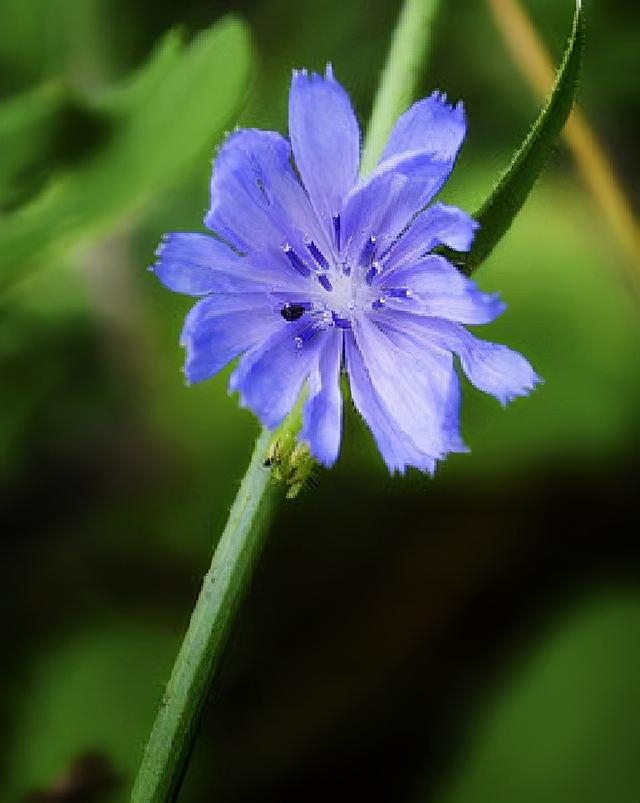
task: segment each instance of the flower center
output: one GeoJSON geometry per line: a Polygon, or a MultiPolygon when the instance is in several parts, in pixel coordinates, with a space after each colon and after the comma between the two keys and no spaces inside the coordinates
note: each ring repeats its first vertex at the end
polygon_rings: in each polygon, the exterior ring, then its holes
{"type": "MultiPolygon", "coordinates": [[[[351,328],[353,316],[361,311],[383,309],[386,299],[374,285],[374,281],[382,269],[382,262],[377,259],[377,241],[374,235],[368,237],[357,259],[350,261],[342,251],[340,218],[336,215],[333,219],[333,248],[329,258],[311,238],[304,237],[305,252],[297,252],[290,243],[283,244],[283,251],[293,269],[310,282],[308,297],[303,300],[291,299],[282,306],[280,313],[284,320],[291,323],[303,320],[308,326],[301,328],[296,337],[296,343],[300,348],[317,333],[330,327],[351,328]]],[[[391,295],[399,296],[397,291],[391,291],[391,295]]]]}

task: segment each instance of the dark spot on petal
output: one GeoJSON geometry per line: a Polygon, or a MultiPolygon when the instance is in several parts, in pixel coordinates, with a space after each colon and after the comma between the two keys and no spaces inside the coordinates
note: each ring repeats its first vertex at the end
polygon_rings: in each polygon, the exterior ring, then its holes
{"type": "Polygon", "coordinates": [[[280,313],[285,320],[289,322],[293,322],[301,318],[305,311],[305,307],[301,305],[291,304],[285,304],[280,313]]]}

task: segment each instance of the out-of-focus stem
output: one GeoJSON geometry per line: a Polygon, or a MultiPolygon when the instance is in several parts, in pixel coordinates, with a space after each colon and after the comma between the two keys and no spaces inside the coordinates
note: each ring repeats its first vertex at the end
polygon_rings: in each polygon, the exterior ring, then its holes
{"type": "MultiPolygon", "coordinates": [[[[640,290],[640,231],[629,202],[611,166],[610,161],[583,113],[575,107],[564,129],[563,135],[579,168],[580,172],[596,203],[601,210],[626,256],[625,266],[636,290],[640,290]]],[[[513,59],[535,91],[542,97],[546,97],[554,79],[554,68],[550,57],[518,0],[487,0],[493,16],[513,59]]]]}
{"type": "Polygon", "coordinates": [[[375,97],[362,158],[362,172],[364,176],[374,168],[392,128],[399,115],[407,109],[414,99],[417,82],[428,56],[432,22],[439,5],[439,0],[406,0],[394,31],[388,57],[380,79],[379,86],[375,97]]]}

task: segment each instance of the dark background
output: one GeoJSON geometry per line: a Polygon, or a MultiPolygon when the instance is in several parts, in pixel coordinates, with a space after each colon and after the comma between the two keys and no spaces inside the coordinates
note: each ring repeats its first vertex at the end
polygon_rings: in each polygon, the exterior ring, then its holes
{"type": "MultiPolygon", "coordinates": [[[[257,423],[225,393],[228,371],[199,387],[184,387],[178,334],[190,300],[165,292],[145,269],[164,230],[198,230],[207,199],[212,148],[235,123],[286,130],[287,85],[292,67],[320,68],[330,59],[365,124],[400,3],[330,0],[322,3],[83,0],[3,0],[0,10],[0,274],[18,279],[0,297],[0,475],[2,503],[0,801],[125,801],[151,722],[216,538],[249,457],[257,423]],[[131,84],[168,28],[181,26],[185,42],[230,11],[246,21],[252,45],[228,47],[209,66],[182,79],[131,84]]],[[[331,472],[319,471],[302,496],[281,506],[204,721],[180,802],[365,800],[422,803],[634,803],[640,799],[640,554],[637,519],[640,379],[638,305],[624,277],[629,261],[564,148],[560,149],[508,236],[476,277],[485,290],[501,290],[509,311],[482,335],[523,351],[546,381],[533,396],[506,409],[465,386],[462,427],[472,454],[451,457],[433,480],[411,472],[405,479],[389,478],[364,426],[349,408],[341,460],[331,472]]],[[[442,2],[421,93],[437,87],[466,100],[469,137],[446,198],[472,211],[482,201],[536,114],[540,104],[512,63],[485,2],[442,2]]],[[[588,44],[580,101],[637,208],[640,16],[635,4],[593,2],[588,5],[588,44]]],[[[542,37],[557,60],[570,27],[571,2],[538,0],[526,4],[542,37]]],[[[176,47],[170,59],[178,69],[191,51],[176,47]]]]}

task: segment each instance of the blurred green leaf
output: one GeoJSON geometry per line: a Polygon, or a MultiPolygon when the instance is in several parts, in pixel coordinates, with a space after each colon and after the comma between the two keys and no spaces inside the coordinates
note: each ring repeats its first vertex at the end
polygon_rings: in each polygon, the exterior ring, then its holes
{"type": "Polygon", "coordinates": [[[48,84],[0,104],[0,211],[12,204],[20,191],[19,183],[24,170],[32,159],[32,155],[42,149],[44,139],[64,105],[64,92],[59,84],[48,84]]]}
{"type": "Polygon", "coordinates": [[[60,82],[49,82],[0,104],[0,213],[10,211],[26,201],[42,188],[53,168],[81,161],[100,141],[107,119],[82,105],[60,82]]]}
{"type": "Polygon", "coordinates": [[[100,82],[108,62],[116,61],[122,46],[123,34],[119,32],[112,0],[1,0],[0,9],[0,92],[17,91],[51,78],[68,82],[74,86],[93,86],[100,82]]]}
{"type": "Polygon", "coordinates": [[[91,751],[102,755],[123,782],[117,800],[124,800],[140,757],[146,732],[150,726],[176,646],[175,636],[148,623],[113,622],[96,629],[94,621],[92,627],[52,646],[35,663],[26,688],[14,700],[14,724],[9,769],[7,800],[19,800],[27,791],[49,786],[69,769],[80,755],[91,751]]]}
{"type": "Polygon", "coordinates": [[[96,112],[110,116],[112,130],[104,147],[77,167],[59,176],[32,202],[0,221],[0,289],[6,289],[58,249],[98,234],[120,222],[182,175],[208,144],[212,144],[239,108],[248,80],[251,57],[248,31],[239,20],[228,17],[197,36],[188,47],[182,48],[177,32],[169,33],[141,72],[120,89],[106,93],[95,104],[96,112]]]}
{"type": "Polygon", "coordinates": [[[487,258],[495,246],[509,229],[546,164],[554,149],[571,110],[581,70],[584,41],[584,23],[581,0],[577,0],[573,26],[551,96],[491,194],[474,217],[481,224],[469,253],[460,253],[446,249],[447,254],[465,273],[471,273],[487,258]]]}
{"type": "Polygon", "coordinates": [[[594,217],[592,208],[577,188],[547,181],[534,192],[526,215],[521,215],[511,232],[478,274],[480,285],[487,291],[499,288],[509,308],[495,323],[474,330],[477,335],[494,342],[505,343],[525,354],[545,381],[529,398],[515,401],[506,409],[466,384],[462,418],[465,435],[473,454],[453,459],[457,468],[483,473],[490,469],[507,472],[537,465],[544,469],[553,461],[591,461],[595,467],[604,458],[631,448],[640,400],[640,365],[637,359],[640,337],[637,312],[626,288],[613,278],[614,267],[608,265],[607,225],[594,217]],[[552,224],[562,219],[561,227],[552,224]]]}
{"type": "Polygon", "coordinates": [[[636,754],[640,738],[640,699],[637,693],[637,679],[640,672],[640,596],[630,595],[592,600],[539,644],[518,671],[509,687],[479,719],[475,726],[467,761],[456,772],[450,786],[442,796],[437,796],[438,803],[490,802],[495,803],[601,803],[608,800],[617,803],[636,803],[640,786],[640,765],[636,754]]]}

